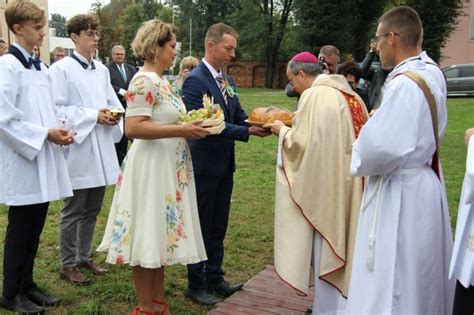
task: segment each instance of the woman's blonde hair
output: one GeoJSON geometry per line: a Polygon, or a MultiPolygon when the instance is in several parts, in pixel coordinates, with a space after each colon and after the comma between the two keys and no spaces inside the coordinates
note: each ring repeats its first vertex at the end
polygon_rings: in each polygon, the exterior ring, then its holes
{"type": "Polygon", "coordinates": [[[195,68],[199,63],[199,61],[196,57],[190,56],[186,56],[188,57],[183,58],[180,64],[180,70],[179,75],[181,75],[184,70],[191,70],[195,68]]]}
{"type": "MultiPolygon", "coordinates": [[[[191,56],[186,56],[188,57],[183,58],[180,64],[180,70],[177,79],[177,85],[179,89],[181,89],[184,82],[185,76],[186,78],[184,71],[187,70],[191,71],[193,69],[199,64],[199,60],[195,57],[191,56]]],[[[188,74],[189,72],[185,73],[188,74]]]]}
{"type": "Polygon", "coordinates": [[[174,27],[157,19],[153,19],[146,22],[140,27],[131,45],[134,55],[141,58],[145,60],[154,60],[156,53],[157,46],[162,47],[171,40],[174,33],[174,27]]]}

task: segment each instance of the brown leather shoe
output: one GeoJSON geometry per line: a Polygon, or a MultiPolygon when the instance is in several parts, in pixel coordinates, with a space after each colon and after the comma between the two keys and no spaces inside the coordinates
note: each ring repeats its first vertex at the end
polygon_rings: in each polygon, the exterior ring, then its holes
{"type": "Polygon", "coordinates": [[[103,275],[107,273],[108,271],[107,269],[101,268],[95,264],[91,259],[90,261],[86,262],[82,262],[77,264],[77,267],[80,268],[84,268],[89,270],[96,275],[103,275]]]}
{"type": "Polygon", "coordinates": [[[73,284],[80,285],[86,285],[90,284],[90,279],[88,279],[81,273],[77,267],[73,267],[71,268],[62,268],[60,272],[60,278],[69,282],[73,284]]]}

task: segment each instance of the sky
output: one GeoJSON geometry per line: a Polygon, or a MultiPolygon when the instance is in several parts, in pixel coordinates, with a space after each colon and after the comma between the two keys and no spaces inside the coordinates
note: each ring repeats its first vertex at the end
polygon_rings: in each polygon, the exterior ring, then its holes
{"type": "MultiPolygon", "coordinates": [[[[79,14],[88,13],[91,7],[91,4],[96,2],[96,0],[48,0],[48,6],[49,14],[58,13],[64,16],[68,19],[74,15],[79,14]]],[[[101,0],[102,5],[108,4],[111,0],[101,0]]]]}

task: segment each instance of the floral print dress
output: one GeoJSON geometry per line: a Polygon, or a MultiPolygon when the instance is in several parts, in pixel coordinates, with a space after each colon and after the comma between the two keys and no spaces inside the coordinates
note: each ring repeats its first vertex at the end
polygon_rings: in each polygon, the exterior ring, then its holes
{"type": "MultiPolygon", "coordinates": [[[[105,232],[102,242],[97,250],[108,252],[107,262],[113,264],[129,264],[133,266],[139,265],[146,268],[156,268],[176,264],[185,264],[196,263],[207,259],[200,229],[191,156],[189,148],[184,138],[177,137],[152,140],[144,140],[138,139],[134,141],[122,165],[122,171],[117,183],[105,232]]],[[[149,116],[155,124],[176,124],[181,113],[185,113],[186,109],[179,96],[173,90],[168,81],[151,72],[139,72],[132,80],[126,97],[128,106],[125,117],[140,116],[149,116]]]]}

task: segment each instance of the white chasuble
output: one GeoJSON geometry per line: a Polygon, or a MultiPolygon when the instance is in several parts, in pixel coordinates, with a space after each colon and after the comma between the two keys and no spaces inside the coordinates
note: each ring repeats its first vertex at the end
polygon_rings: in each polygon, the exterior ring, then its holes
{"type": "Polygon", "coordinates": [[[362,179],[349,176],[349,169],[351,148],[355,138],[355,130],[360,130],[354,122],[358,120],[354,117],[353,108],[363,123],[367,116],[363,103],[351,89],[343,76],[336,75],[318,77],[310,88],[303,92],[293,122],[292,128],[284,127],[280,130],[281,166],[276,169],[275,215],[275,237],[274,246],[276,271],[283,280],[301,293],[308,294],[308,288],[313,284],[311,280],[313,253],[313,246],[318,246],[314,256],[317,280],[316,284],[324,282],[325,286],[318,286],[314,301],[317,310],[324,309],[330,314],[337,312],[344,303],[332,303],[345,299],[348,290],[358,214],[362,195],[362,179]]]}

